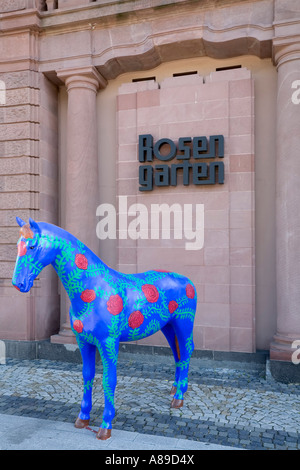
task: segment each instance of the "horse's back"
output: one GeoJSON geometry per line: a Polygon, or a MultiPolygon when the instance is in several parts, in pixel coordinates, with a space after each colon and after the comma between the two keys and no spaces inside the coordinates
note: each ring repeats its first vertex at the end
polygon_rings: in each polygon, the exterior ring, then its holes
{"type": "Polygon", "coordinates": [[[190,279],[182,275],[172,272],[151,270],[143,273],[139,273],[132,275],[128,275],[128,287],[127,292],[128,297],[127,308],[125,327],[122,332],[121,337],[121,341],[131,341],[141,339],[149,336],[164,328],[165,324],[184,321],[193,324],[196,311],[197,299],[197,295],[195,287],[190,279]],[[135,295],[133,296],[131,291],[136,287],[135,295]]]}

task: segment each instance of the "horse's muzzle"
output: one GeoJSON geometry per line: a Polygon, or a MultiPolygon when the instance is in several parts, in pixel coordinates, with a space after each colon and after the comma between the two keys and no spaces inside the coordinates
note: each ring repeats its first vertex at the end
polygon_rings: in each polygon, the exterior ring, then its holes
{"type": "Polygon", "coordinates": [[[32,287],[32,283],[30,281],[29,283],[25,282],[12,282],[13,286],[19,291],[23,293],[24,293],[28,292],[31,288],[32,287]]]}

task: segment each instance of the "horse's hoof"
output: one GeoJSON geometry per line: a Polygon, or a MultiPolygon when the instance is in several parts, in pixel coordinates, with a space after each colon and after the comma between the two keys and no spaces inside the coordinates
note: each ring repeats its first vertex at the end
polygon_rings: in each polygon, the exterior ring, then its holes
{"type": "Polygon", "coordinates": [[[171,403],[171,408],[181,408],[183,405],[183,401],[184,400],[180,399],[173,398],[173,399],[171,403]]]}
{"type": "Polygon", "coordinates": [[[98,440],[106,440],[110,438],[111,436],[111,429],[101,428],[100,428],[96,436],[98,440]]]}
{"type": "Polygon", "coordinates": [[[177,387],[173,385],[172,384],[171,392],[170,390],[170,395],[174,396],[177,390],[177,387]]]}
{"type": "Polygon", "coordinates": [[[89,420],[83,420],[78,417],[76,420],[76,421],[74,425],[76,428],[81,429],[86,428],[89,424],[89,420]]]}

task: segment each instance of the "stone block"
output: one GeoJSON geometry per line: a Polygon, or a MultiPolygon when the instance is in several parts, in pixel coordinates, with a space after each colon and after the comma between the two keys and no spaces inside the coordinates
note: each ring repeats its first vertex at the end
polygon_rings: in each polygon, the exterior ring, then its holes
{"type": "Polygon", "coordinates": [[[253,287],[252,285],[233,285],[233,283],[230,287],[231,303],[234,304],[251,304],[253,301],[253,296],[254,292],[253,287]]]}
{"type": "Polygon", "coordinates": [[[275,3],[275,21],[283,21],[289,19],[291,20],[300,16],[300,5],[299,3],[292,0],[277,0],[275,3]]]}
{"type": "Polygon", "coordinates": [[[228,285],[209,284],[205,284],[204,289],[204,301],[208,303],[229,303],[230,297],[230,286],[228,285]]]}
{"type": "Polygon", "coordinates": [[[247,304],[243,303],[245,304],[236,304],[232,305],[231,310],[231,327],[248,328],[252,328],[253,324],[253,306],[250,302],[250,304],[247,304]]]}
{"type": "Polygon", "coordinates": [[[27,174],[23,175],[12,175],[0,176],[0,192],[8,192],[29,191],[38,191],[39,185],[38,176],[34,175],[27,174]]]}
{"type": "Polygon", "coordinates": [[[275,360],[271,359],[270,362],[270,371],[272,376],[276,381],[288,384],[291,383],[300,383],[300,371],[299,364],[294,364],[290,361],[275,360]]]}
{"type": "Polygon", "coordinates": [[[88,4],[94,0],[58,0],[58,8],[70,8],[74,7],[81,6],[88,4]]]}
{"type": "Polygon", "coordinates": [[[187,75],[189,74],[175,77],[169,77],[165,79],[160,83],[160,87],[161,89],[165,88],[182,87],[199,86],[203,85],[203,77],[197,74],[195,74],[187,75]]]}
{"type": "Polygon", "coordinates": [[[0,278],[5,279],[10,279],[12,278],[14,269],[15,261],[0,261],[0,278]]]}
{"type": "Polygon", "coordinates": [[[34,122],[39,122],[39,117],[38,112],[39,110],[37,106],[22,105],[20,106],[15,106],[4,108],[4,112],[0,119],[1,119],[1,123],[13,123],[29,121],[34,122]]]}
{"type": "Polygon", "coordinates": [[[37,194],[28,192],[20,192],[18,193],[2,193],[1,198],[1,205],[7,209],[38,209],[38,201],[37,194]]]}
{"type": "Polygon", "coordinates": [[[20,71],[16,71],[12,72],[0,73],[0,80],[4,81],[6,86],[6,90],[14,89],[18,89],[28,87],[35,88],[39,88],[38,84],[38,80],[39,74],[36,72],[29,70],[24,70],[20,71]]]}
{"type": "Polygon", "coordinates": [[[11,262],[15,262],[17,254],[17,251],[16,244],[9,245],[7,244],[0,244],[0,262],[5,261],[11,262]]]}
{"type": "MultiPolygon", "coordinates": [[[[11,228],[17,227],[16,220],[17,216],[27,221],[30,217],[30,213],[29,209],[27,210],[6,210],[4,209],[0,211],[0,226],[5,227],[13,227],[11,228]]],[[[15,247],[17,239],[15,240],[14,245],[15,247]]],[[[16,234],[17,236],[17,231],[16,234]]]]}
{"type": "Polygon", "coordinates": [[[21,10],[25,9],[27,7],[26,0],[16,0],[13,2],[10,0],[1,0],[0,7],[0,13],[5,13],[14,11],[21,10]]]}
{"type": "Polygon", "coordinates": [[[5,340],[7,358],[14,358],[20,360],[33,360],[37,358],[36,352],[37,346],[36,342],[32,341],[27,341],[5,340]]]}
{"type": "MultiPolygon", "coordinates": [[[[250,79],[251,77],[251,71],[246,68],[242,67],[243,68],[238,68],[223,70],[212,72],[210,74],[206,79],[207,82],[231,81],[250,79]]],[[[235,83],[231,84],[234,88],[235,84],[235,83]]]]}
{"type": "Polygon", "coordinates": [[[26,104],[33,105],[38,105],[39,103],[39,90],[34,88],[24,87],[26,88],[7,89],[6,94],[6,105],[9,106],[14,106],[26,104]]]}
{"type": "Polygon", "coordinates": [[[250,229],[253,225],[253,219],[254,215],[253,211],[244,211],[240,210],[238,211],[231,211],[230,214],[230,225],[231,229],[250,229]]]}
{"type": "Polygon", "coordinates": [[[252,134],[253,132],[253,120],[251,116],[240,116],[238,117],[234,117],[230,118],[229,123],[229,129],[230,135],[239,135],[252,134]]]}
{"type": "Polygon", "coordinates": [[[224,351],[230,351],[230,329],[226,327],[212,326],[203,326],[203,347],[204,349],[224,351]]]}
{"type": "Polygon", "coordinates": [[[229,251],[228,247],[206,247],[205,245],[204,250],[204,262],[206,266],[227,266],[229,262],[229,251]]]}
{"type": "Polygon", "coordinates": [[[155,106],[159,106],[160,104],[160,93],[158,89],[153,89],[155,90],[146,90],[142,92],[138,92],[137,95],[137,107],[139,108],[146,107],[151,106],[149,107],[155,106]]]}
{"type": "Polygon", "coordinates": [[[237,172],[253,172],[254,168],[254,156],[251,154],[244,154],[240,155],[230,155],[229,160],[230,158],[230,168],[229,166],[230,173],[237,172]]]}
{"type": "Polygon", "coordinates": [[[160,92],[160,103],[164,106],[169,105],[175,103],[175,104],[188,103],[194,103],[198,101],[198,96],[199,90],[204,88],[204,85],[201,85],[201,87],[197,87],[193,86],[183,88],[178,86],[178,89],[174,88],[163,88],[160,92]]]}
{"type": "Polygon", "coordinates": [[[29,157],[24,157],[8,158],[2,157],[0,160],[0,175],[14,175],[19,174],[34,173],[33,169],[33,165],[31,163],[31,158],[29,157]]]}
{"type": "Polygon", "coordinates": [[[253,111],[253,99],[250,95],[246,97],[242,98],[231,98],[230,101],[230,117],[232,118],[234,117],[251,116],[253,111]]]}
{"type": "Polygon", "coordinates": [[[138,151],[137,144],[135,143],[133,144],[123,145],[119,145],[119,161],[122,162],[132,162],[132,161],[136,162],[138,161],[138,157],[137,155],[138,151]]]}
{"type": "Polygon", "coordinates": [[[232,327],[230,330],[230,342],[231,350],[233,351],[246,352],[251,353],[255,352],[255,348],[253,331],[253,327],[247,328],[240,328],[232,327]]]}
{"type": "Polygon", "coordinates": [[[135,109],[128,109],[126,110],[119,110],[117,116],[118,121],[118,125],[120,128],[123,127],[130,127],[135,125],[136,124],[136,120],[137,110],[135,109]]]}
{"type": "Polygon", "coordinates": [[[0,127],[0,140],[19,140],[30,139],[30,138],[34,139],[37,137],[38,129],[37,125],[29,122],[22,122],[24,123],[1,124],[0,127]]]}
{"type": "Polygon", "coordinates": [[[230,248],[230,265],[233,266],[252,266],[253,262],[253,248],[247,248],[234,247],[230,248]]]}
{"type": "Polygon", "coordinates": [[[229,139],[228,138],[229,141],[227,145],[229,146],[229,151],[231,155],[237,154],[240,155],[244,153],[247,154],[252,154],[254,145],[253,138],[253,134],[248,133],[250,134],[244,135],[231,135],[229,139]]]}
{"type": "Polygon", "coordinates": [[[136,100],[137,98],[136,93],[127,93],[129,94],[124,94],[118,95],[117,100],[117,110],[121,110],[136,109],[136,100]]]}

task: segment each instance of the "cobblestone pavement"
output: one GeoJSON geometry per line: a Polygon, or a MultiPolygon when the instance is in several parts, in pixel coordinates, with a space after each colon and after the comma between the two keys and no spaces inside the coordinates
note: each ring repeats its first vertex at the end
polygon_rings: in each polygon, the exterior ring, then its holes
{"type": "MultiPolygon", "coordinates": [[[[115,398],[116,412],[113,429],[178,438],[249,449],[300,449],[300,384],[283,384],[276,382],[267,374],[262,366],[237,363],[227,363],[192,358],[189,376],[189,389],[185,396],[184,408],[178,409],[170,409],[171,396],[169,396],[174,374],[173,359],[168,356],[151,356],[127,353],[123,353],[119,355],[118,370],[118,381],[115,398]]],[[[0,365],[0,414],[32,417],[65,422],[74,422],[79,412],[82,393],[81,365],[47,360],[23,360],[8,359],[6,365],[0,365]]],[[[100,426],[104,402],[102,386],[102,365],[98,363],[93,392],[93,406],[90,426],[100,426]]]]}

